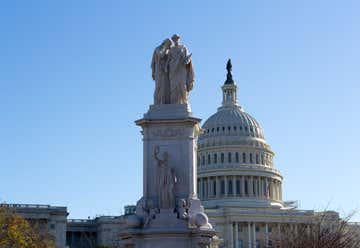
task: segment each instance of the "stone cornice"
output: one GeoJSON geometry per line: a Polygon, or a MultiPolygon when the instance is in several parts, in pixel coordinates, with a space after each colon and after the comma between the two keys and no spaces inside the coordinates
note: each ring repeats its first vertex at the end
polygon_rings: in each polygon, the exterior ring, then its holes
{"type": "Polygon", "coordinates": [[[208,165],[204,168],[205,167],[198,167],[198,178],[212,176],[235,175],[246,175],[274,177],[279,177],[282,181],[283,177],[279,171],[275,169],[263,166],[254,165],[248,166],[247,165],[229,166],[218,164],[220,165],[213,166],[215,165],[208,165]],[[255,172],[256,174],[253,173],[255,172]]]}

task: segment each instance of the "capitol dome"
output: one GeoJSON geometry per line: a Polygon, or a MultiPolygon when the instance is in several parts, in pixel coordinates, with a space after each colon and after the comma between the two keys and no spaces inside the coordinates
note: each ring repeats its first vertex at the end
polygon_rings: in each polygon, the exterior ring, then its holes
{"type": "Polygon", "coordinates": [[[205,133],[211,135],[215,136],[221,134],[221,132],[237,131],[238,130],[237,134],[240,136],[248,137],[247,136],[256,138],[261,139],[265,139],[261,128],[259,124],[252,116],[247,113],[239,106],[233,106],[235,107],[219,108],[219,111],[214,114],[210,117],[208,119],[204,124],[202,128],[204,129],[205,133]]]}
{"type": "Polygon", "coordinates": [[[223,97],[222,105],[218,108],[217,112],[208,118],[202,126],[202,132],[198,139],[198,194],[204,205],[207,208],[223,206],[268,207],[270,206],[278,208],[283,207],[282,194],[282,176],[280,172],[274,168],[273,161],[274,153],[266,142],[263,131],[259,123],[238,104],[237,97],[237,86],[232,77],[231,70],[231,61],[229,60],[227,66],[227,78],[222,87],[223,97]]]}

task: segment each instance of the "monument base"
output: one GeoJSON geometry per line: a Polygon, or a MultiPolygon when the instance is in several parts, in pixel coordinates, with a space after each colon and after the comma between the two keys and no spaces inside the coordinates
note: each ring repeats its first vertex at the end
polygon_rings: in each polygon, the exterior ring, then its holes
{"type": "Polygon", "coordinates": [[[216,233],[212,227],[196,194],[196,140],[200,130],[199,125],[200,119],[193,117],[187,104],[164,104],[162,105],[151,105],[148,112],[135,123],[142,127],[144,160],[143,161],[143,197],[138,201],[135,215],[127,216],[127,229],[120,234],[120,247],[129,248],[217,248],[219,243],[216,233]]]}
{"type": "Polygon", "coordinates": [[[160,228],[158,229],[138,230],[134,229],[130,231],[127,235],[122,236],[122,240],[121,244],[123,248],[217,248],[219,241],[215,235],[214,237],[214,231],[205,230],[197,229],[173,228],[160,228]]]}

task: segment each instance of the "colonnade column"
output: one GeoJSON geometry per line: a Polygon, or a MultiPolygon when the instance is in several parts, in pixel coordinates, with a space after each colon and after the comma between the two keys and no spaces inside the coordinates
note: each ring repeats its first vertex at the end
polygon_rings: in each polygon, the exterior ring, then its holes
{"type": "Polygon", "coordinates": [[[210,198],[211,196],[211,191],[212,193],[211,186],[211,181],[209,176],[207,179],[207,198],[210,198]]]}
{"type": "Polygon", "coordinates": [[[234,223],[230,222],[228,224],[228,229],[229,247],[232,248],[234,247],[234,243],[233,241],[234,237],[233,232],[233,224],[234,223]]]}
{"type": "Polygon", "coordinates": [[[257,188],[258,190],[257,183],[257,179],[255,176],[253,179],[253,191],[254,189],[253,196],[256,197],[257,195],[257,188]]]}
{"type": "Polygon", "coordinates": [[[225,191],[224,194],[226,198],[228,195],[228,187],[227,176],[224,176],[224,182],[225,186],[224,184],[225,188],[224,186],[225,191]]]}
{"type": "Polygon", "coordinates": [[[204,189],[204,198],[207,199],[208,197],[208,186],[207,181],[208,183],[208,178],[204,178],[204,182],[203,180],[204,186],[203,185],[204,189]]]}
{"type": "Polygon", "coordinates": [[[248,222],[248,248],[252,248],[251,233],[251,224],[252,223],[248,222]]]}
{"type": "Polygon", "coordinates": [[[311,233],[310,230],[310,225],[307,225],[306,228],[308,238],[309,238],[311,233]]]}
{"type": "Polygon", "coordinates": [[[203,199],[203,189],[202,180],[203,182],[202,178],[199,178],[199,198],[202,199],[203,199]]]}
{"type": "Polygon", "coordinates": [[[233,176],[232,181],[232,190],[233,196],[236,196],[236,176],[233,176]]]}
{"type": "Polygon", "coordinates": [[[270,198],[269,197],[270,192],[268,191],[270,191],[269,187],[269,183],[268,178],[265,178],[265,183],[266,193],[265,191],[266,195],[266,199],[270,198]]]}
{"type": "Polygon", "coordinates": [[[280,247],[282,247],[282,236],[280,223],[277,223],[277,227],[278,231],[277,229],[278,234],[278,238],[280,243],[280,247]]]}
{"type": "Polygon", "coordinates": [[[252,227],[253,237],[253,243],[252,241],[253,245],[253,248],[256,248],[256,223],[252,223],[252,227]]]}
{"type": "Polygon", "coordinates": [[[235,243],[234,241],[235,248],[238,248],[239,244],[238,246],[238,224],[236,221],[234,224],[234,239],[235,243]]]}
{"type": "Polygon", "coordinates": [[[249,185],[250,186],[249,189],[249,194],[252,198],[254,195],[254,189],[253,180],[253,176],[250,176],[249,185]]]}
{"type": "Polygon", "coordinates": [[[245,195],[245,181],[244,176],[241,176],[241,196],[244,197],[245,195]]]}
{"type": "Polygon", "coordinates": [[[265,223],[265,247],[268,247],[269,243],[269,235],[268,230],[269,232],[268,227],[268,223],[265,223]]]}

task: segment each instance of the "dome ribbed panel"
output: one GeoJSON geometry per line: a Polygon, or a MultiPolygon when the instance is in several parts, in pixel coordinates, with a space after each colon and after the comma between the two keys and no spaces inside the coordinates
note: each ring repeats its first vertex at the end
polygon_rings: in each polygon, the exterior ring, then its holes
{"type": "Polygon", "coordinates": [[[216,130],[221,129],[225,128],[226,130],[230,127],[232,130],[235,126],[238,130],[242,130],[242,132],[237,132],[241,135],[242,134],[245,136],[253,136],[264,139],[262,129],[257,121],[250,115],[242,110],[240,107],[236,106],[236,107],[220,109],[217,112],[207,119],[202,128],[205,129],[205,133],[211,134],[211,133],[217,133],[216,130]],[[214,132],[211,130],[215,130],[214,132]]]}

